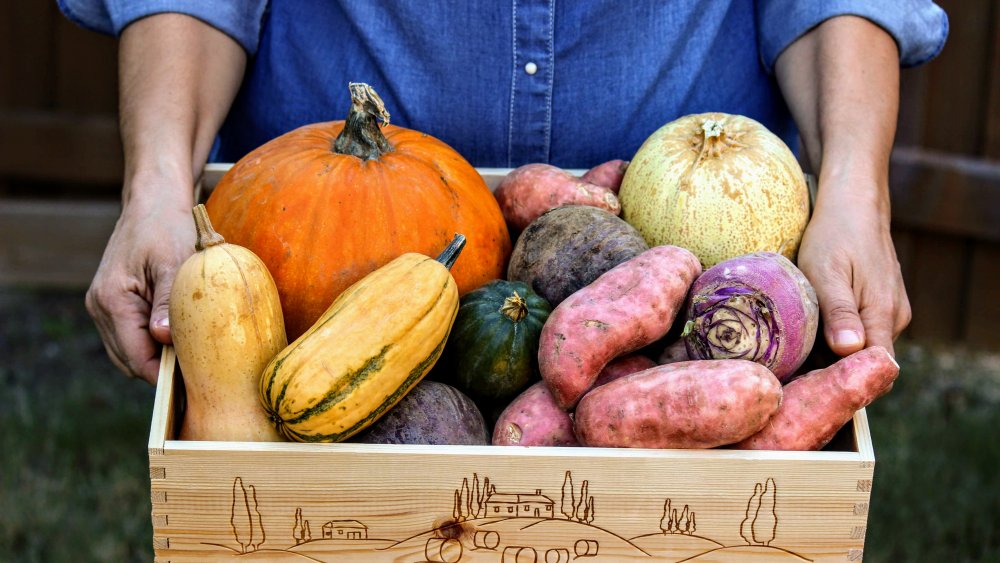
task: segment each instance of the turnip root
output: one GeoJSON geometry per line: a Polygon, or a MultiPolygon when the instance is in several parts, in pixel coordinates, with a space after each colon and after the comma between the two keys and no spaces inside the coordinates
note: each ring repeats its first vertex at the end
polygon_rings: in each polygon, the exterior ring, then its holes
{"type": "Polygon", "coordinates": [[[581,176],[582,180],[607,188],[616,194],[618,193],[629,162],[621,159],[616,159],[598,165],[590,169],[581,176]]]}
{"type": "Polygon", "coordinates": [[[693,284],[688,299],[684,337],[690,359],[744,359],[758,362],[772,371],[781,382],[786,382],[804,361],[814,345],[819,319],[819,308],[815,291],[800,270],[782,255],[769,252],[757,252],[726,260],[706,270],[693,284]]]}
{"type": "Polygon", "coordinates": [[[646,356],[637,353],[635,354],[628,354],[615,359],[610,362],[602,369],[594,383],[594,388],[611,382],[636,372],[654,367],[658,364],[646,356]]]}
{"type": "Polygon", "coordinates": [[[603,209],[617,216],[620,212],[620,204],[615,194],[607,188],[581,179],[567,171],[552,165],[540,163],[534,163],[521,166],[511,171],[501,182],[494,193],[504,217],[510,229],[515,232],[521,232],[532,222],[547,211],[565,205],[586,205],[603,209]]]}
{"type": "Polygon", "coordinates": [[[610,269],[588,285],[572,294],[555,307],[542,329],[539,344],[539,370],[559,405],[568,411],[591,388],[604,366],[613,359],[648,345],[663,337],[670,329],[691,284],[702,270],[697,258],[687,250],[672,246],[660,246],[648,250],[610,269]]]}
{"type": "Polygon", "coordinates": [[[784,385],[784,397],[781,406],[764,428],[755,434],[732,446],[737,449],[810,451],[822,449],[854,415],[858,411],[889,391],[899,372],[899,366],[884,347],[874,346],[857,352],[838,361],[829,367],[812,371],[784,385]]]}
{"type": "Polygon", "coordinates": [[[556,403],[544,382],[539,381],[528,388],[515,398],[502,412],[495,426],[492,441],[492,445],[551,446],[575,446],[579,445],[574,433],[572,416],[560,408],[556,403]]]}
{"type": "Polygon", "coordinates": [[[712,448],[738,441],[759,431],[778,408],[782,395],[781,385],[771,372],[759,364],[744,360],[700,360],[659,366],[635,373],[592,390],[581,399],[574,413],[576,435],[582,445],[600,447],[691,448],[712,448]]]}

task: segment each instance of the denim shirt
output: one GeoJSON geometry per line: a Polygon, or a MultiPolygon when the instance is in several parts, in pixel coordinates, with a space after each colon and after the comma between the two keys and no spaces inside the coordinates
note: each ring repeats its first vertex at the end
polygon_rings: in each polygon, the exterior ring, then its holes
{"type": "Polygon", "coordinates": [[[436,0],[289,0],[228,2],[196,0],[59,0],[60,9],[72,20],[91,29],[116,34],[137,18],[160,12],[183,12],[209,23],[237,40],[251,56],[245,79],[213,149],[212,160],[234,161],[268,140],[303,124],[345,118],[349,107],[348,82],[368,82],[382,96],[395,124],[416,129],[444,140],[476,166],[512,167],[531,162],[549,162],[568,168],[586,168],[613,158],[630,159],[645,139],[660,126],[685,114],[715,111],[742,114],[761,122],[795,149],[797,131],[772,74],[775,60],[790,43],[829,17],[848,14],[864,17],[885,29],[898,44],[901,66],[919,65],[940,53],[949,29],[946,13],[929,0],[678,0],[668,1],[436,0]]]}

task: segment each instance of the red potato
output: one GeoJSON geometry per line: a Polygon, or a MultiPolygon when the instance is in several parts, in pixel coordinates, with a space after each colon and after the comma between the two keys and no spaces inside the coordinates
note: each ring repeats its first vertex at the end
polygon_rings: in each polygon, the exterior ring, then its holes
{"type": "Polygon", "coordinates": [[[611,361],[602,369],[594,383],[595,388],[636,372],[654,367],[658,364],[651,359],[640,354],[628,354],[611,361]]]}
{"type": "Polygon", "coordinates": [[[767,368],[748,360],[726,360],[689,361],[654,367],[628,376],[592,390],[580,400],[574,415],[576,436],[583,445],[597,447],[685,448],[713,448],[738,441],[760,430],[779,407],[782,399],[782,385],[767,368]]]}
{"type": "Polygon", "coordinates": [[[784,399],[780,408],[765,427],[757,433],[732,446],[737,449],[810,451],[822,449],[854,415],[859,410],[889,391],[899,372],[899,366],[884,347],[874,346],[845,357],[826,368],[814,370],[784,385],[784,399]]]}
{"type": "Polygon", "coordinates": [[[579,446],[575,436],[571,415],[560,408],[556,403],[544,382],[539,381],[518,395],[502,412],[495,426],[492,441],[492,445],[551,446],[579,446]]]}
{"type": "Polygon", "coordinates": [[[562,169],[552,165],[540,163],[534,163],[521,166],[511,171],[501,182],[494,193],[504,217],[511,229],[516,232],[524,230],[528,225],[547,211],[565,205],[586,205],[603,209],[617,216],[621,209],[616,195],[607,188],[587,182],[562,169]]]}
{"type": "Polygon", "coordinates": [[[584,173],[581,177],[582,180],[607,188],[617,195],[619,191],[622,181],[628,166],[630,162],[619,159],[615,159],[596,166],[584,173]]]}
{"type": "Polygon", "coordinates": [[[542,329],[539,344],[539,370],[559,405],[568,411],[592,387],[600,372],[612,359],[637,350],[660,339],[669,331],[693,281],[701,272],[700,262],[693,254],[683,248],[665,245],[649,249],[607,271],[591,283],[572,294],[555,307],[542,329]]]}

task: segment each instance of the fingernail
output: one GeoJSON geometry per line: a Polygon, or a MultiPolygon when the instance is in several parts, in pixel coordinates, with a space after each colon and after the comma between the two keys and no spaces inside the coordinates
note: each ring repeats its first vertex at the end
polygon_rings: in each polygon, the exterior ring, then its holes
{"type": "Polygon", "coordinates": [[[839,347],[846,347],[848,348],[860,345],[862,342],[861,336],[858,332],[851,330],[842,330],[836,332],[834,335],[834,342],[839,347]]]}
{"type": "Polygon", "coordinates": [[[153,327],[160,329],[169,329],[169,317],[164,317],[159,319],[158,319],[153,322],[153,327]]]}

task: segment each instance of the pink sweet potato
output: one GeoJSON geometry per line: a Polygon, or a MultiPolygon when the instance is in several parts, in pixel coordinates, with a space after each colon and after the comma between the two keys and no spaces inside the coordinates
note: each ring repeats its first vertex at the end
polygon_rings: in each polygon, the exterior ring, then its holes
{"type": "Polygon", "coordinates": [[[830,442],[837,432],[854,416],[855,412],[889,391],[899,372],[899,367],[885,348],[876,345],[841,359],[829,367],[812,371],[784,385],[784,397],[782,405],[765,427],[757,433],[732,446],[736,449],[781,450],[807,451],[820,449],[830,442]]]}
{"type": "Polygon", "coordinates": [[[502,412],[495,426],[492,441],[492,445],[553,446],[575,446],[579,445],[575,436],[571,415],[560,408],[556,403],[544,382],[539,381],[528,388],[515,398],[502,412]]]}
{"type": "Polygon", "coordinates": [[[600,372],[594,384],[594,387],[600,386],[636,372],[655,367],[658,363],[647,357],[637,353],[635,354],[629,354],[615,359],[608,363],[600,372]]]}
{"type": "Polygon", "coordinates": [[[655,342],[668,332],[692,282],[701,272],[700,262],[692,253],[682,248],[664,245],[652,248],[610,269],[591,283],[572,294],[555,307],[541,332],[539,346],[539,369],[557,403],[566,410],[571,409],[583,394],[591,388],[604,366],[613,359],[655,342]]]}
{"type": "Polygon", "coordinates": [[[778,408],[782,397],[782,385],[768,369],[750,360],[698,360],[659,366],[635,373],[590,391],[580,401],[574,413],[576,436],[584,446],[602,447],[685,448],[712,448],[738,441],[760,430],[778,408]]]}
{"type": "Polygon", "coordinates": [[[562,169],[548,164],[535,163],[521,166],[511,171],[501,182],[494,193],[506,222],[512,231],[519,232],[523,230],[533,221],[547,211],[565,205],[586,205],[603,209],[615,215],[620,214],[620,204],[615,194],[607,188],[585,181],[562,169]]]}
{"type": "Polygon", "coordinates": [[[628,166],[630,162],[620,159],[616,159],[598,165],[590,169],[581,176],[582,180],[607,188],[617,195],[619,191],[622,181],[628,166]]]}

